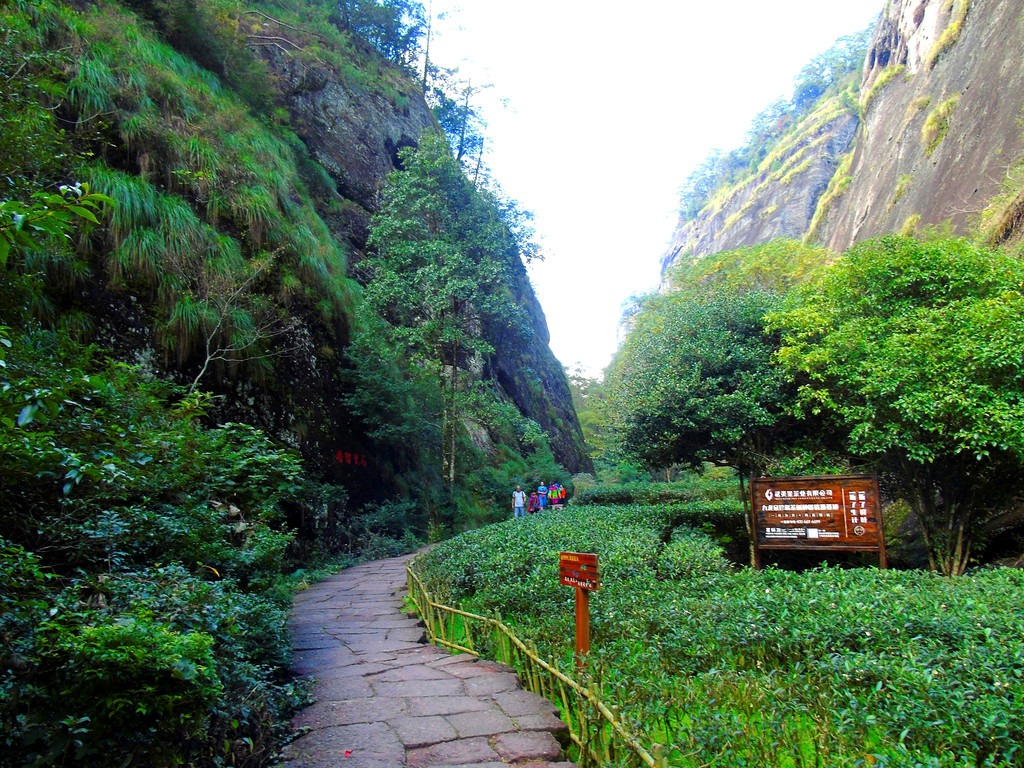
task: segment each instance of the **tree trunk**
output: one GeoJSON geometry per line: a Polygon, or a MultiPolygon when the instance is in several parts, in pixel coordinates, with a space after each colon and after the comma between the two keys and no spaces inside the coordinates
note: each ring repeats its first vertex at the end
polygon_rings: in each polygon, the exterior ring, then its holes
{"type": "Polygon", "coordinates": [[[424,62],[421,91],[425,97],[427,93],[429,65],[430,57],[430,46],[432,30],[432,1],[428,5],[428,14],[426,36],[424,54],[424,62]]]}
{"type": "Polygon", "coordinates": [[[465,96],[462,115],[458,148],[456,156],[456,161],[461,161],[465,151],[465,146],[466,134],[468,129],[469,109],[471,90],[471,80],[464,91],[465,96]]]}
{"type": "Polygon", "coordinates": [[[753,525],[750,501],[745,488],[744,479],[744,472],[742,467],[738,467],[737,472],[739,480],[740,492],[744,513],[744,519],[749,541],[749,552],[751,567],[756,567],[758,563],[756,551],[756,531],[753,525]]]}

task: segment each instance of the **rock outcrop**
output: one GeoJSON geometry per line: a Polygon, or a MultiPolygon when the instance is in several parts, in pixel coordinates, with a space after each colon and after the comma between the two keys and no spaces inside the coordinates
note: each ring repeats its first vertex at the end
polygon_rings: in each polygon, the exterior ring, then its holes
{"type": "Polygon", "coordinates": [[[825,192],[843,157],[851,148],[858,125],[856,113],[838,97],[825,101],[799,123],[795,128],[760,164],[756,173],[740,184],[719,192],[692,221],[680,221],[661,265],[664,272],[680,255],[702,256],[715,252],[753,245],[780,237],[799,238],[810,228],[819,200],[825,192]]]}
{"type": "Polygon", "coordinates": [[[945,0],[903,0],[891,4],[878,26],[865,66],[862,94],[878,89],[865,112],[845,193],[830,210],[821,229],[820,242],[839,252],[856,242],[889,232],[934,227],[963,235],[980,223],[981,213],[1000,190],[1008,170],[1024,153],[1024,133],[1019,122],[1024,104],[1024,20],[1019,3],[1012,0],[945,0]]]}
{"type": "MultiPolygon", "coordinates": [[[[1024,15],[1016,0],[894,0],[888,2],[875,30],[862,73],[859,102],[829,120],[807,126],[813,114],[796,127],[770,155],[775,172],[763,163],[750,179],[718,192],[693,221],[680,221],[663,262],[663,272],[682,254],[697,256],[762,243],[777,237],[801,238],[839,252],[860,241],[893,232],[913,233],[927,227],[958,236],[978,230],[993,243],[1018,236],[1024,220],[1024,196],[1007,181],[1024,158],[1024,132],[1020,123],[1024,102],[1024,15]],[[993,198],[1001,194],[1006,198],[993,207],[993,198]]],[[[828,106],[828,101],[818,105],[816,113],[828,106]]]]}
{"type": "MultiPolygon", "coordinates": [[[[399,150],[416,145],[424,131],[440,130],[422,96],[407,80],[394,76],[397,90],[389,95],[347,84],[339,74],[326,64],[313,64],[274,48],[260,50],[281,90],[295,130],[313,158],[328,172],[342,205],[320,205],[318,211],[331,228],[334,236],[349,246],[352,276],[365,279],[358,269],[378,195],[387,175],[400,166],[399,150]]],[[[524,349],[522,339],[501,330],[483,329],[495,351],[483,370],[523,415],[537,422],[548,433],[556,460],[573,473],[592,469],[563,367],[550,350],[547,322],[524,269],[519,263],[511,288],[518,304],[528,316],[533,336],[524,349]]],[[[352,433],[359,433],[358,424],[341,412],[332,415],[334,437],[323,436],[331,446],[341,441],[353,452],[363,452],[366,446],[352,433]]],[[[350,486],[359,479],[345,472],[340,479],[350,486]]],[[[311,390],[319,388],[315,376],[305,376],[311,390]]],[[[324,391],[314,401],[331,400],[324,391]]],[[[330,456],[333,451],[322,449],[318,453],[330,456]]],[[[288,30],[274,30],[284,36],[288,30]]]]}

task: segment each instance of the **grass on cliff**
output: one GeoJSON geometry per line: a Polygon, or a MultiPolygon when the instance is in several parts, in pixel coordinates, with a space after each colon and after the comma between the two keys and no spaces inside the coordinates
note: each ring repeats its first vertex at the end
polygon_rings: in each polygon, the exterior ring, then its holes
{"type": "Polygon", "coordinates": [[[949,122],[959,103],[960,95],[957,93],[936,106],[928,115],[922,127],[921,142],[926,154],[929,158],[948,133],[949,122]]]}
{"type": "Polygon", "coordinates": [[[1002,183],[1002,192],[991,199],[988,206],[982,211],[979,232],[983,241],[990,245],[999,245],[1011,241],[1024,224],[1024,157],[1010,166],[1002,183]]]}
{"type": "Polygon", "coordinates": [[[951,14],[939,38],[933,45],[925,57],[923,63],[925,70],[933,69],[940,56],[957,42],[962,31],[970,6],[970,0],[944,0],[941,9],[942,14],[951,14]]]}
{"type": "Polygon", "coordinates": [[[813,243],[817,238],[819,232],[827,217],[833,202],[845,193],[852,181],[851,169],[855,152],[851,149],[840,161],[825,191],[818,199],[815,210],[803,239],[805,244],[813,243]]]}
{"type": "MultiPolygon", "coordinates": [[[[265,68],[246,51],[237,16],[217,14],[217,2],[198,3],[174,16],[175,23],[190,30],[208,22],[209,28],[188,43],[189,56],[156,37],[153,28],[116,3],[101,3],[80,14],[47,0],[32,10],[10,10],[4,22],[23,32],[9,40],[27,61],[22,75],[63,99],[61,113],[74,120],[74,133],[62,134],[65,146],[85,141],[87,149],[67,170],[118,202],[110,211],[105,241],[82,244],[85,255],[116,284],[154,304],[159,338],[166,356],[182,361],[201,358],[207,345],[230,354],[236,368],[258,375],[268,342],[288,331],[283,308],[297,301],[318,308],[325,321],[344,321],[351,313],[357,288],[346,276],[347,256],[314,208],[312,192],[322,187],[314,177],[310,188],[298,169],[315,167],[304,147],[270,105],[274,91],[265,68]],[[220,77],[199,62],[220,56],[222,68],[233,62],[233,74],[220,77]],[[71,55],[54,57],[45,51],[65,50],[71,55]]],[[[182,34],[161,16],[169,40],[182,34]]]]}

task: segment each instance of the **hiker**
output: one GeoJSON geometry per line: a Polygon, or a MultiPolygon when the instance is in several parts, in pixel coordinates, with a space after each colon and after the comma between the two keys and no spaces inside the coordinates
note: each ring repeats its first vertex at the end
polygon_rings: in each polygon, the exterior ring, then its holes
{"type": "Polygon", "coordinates": [[[548,488],[545,482],[542,482],[537,489],[537,494],[539,498],[539,508],[542,512],[546,508],[547,504],[548,488]]]}
{"type": "Polygon", "coordinates": [[[514,518],[521,518],[525,516],[526,493],[522,490],[521,485],[517,485],[515,490],[512,494],[512,503],[514,515],[514,518]]]}
{"type": "Polygon", "coordinates": [[[559,483],[552,483],[548,490],[548,498],[551,506],[556,506],[562,504],[562,489],[559,483]]]}
{"type": "Polygon", "coordinates": [[[536,492],[532,492],[529,498],[528,505],[528,514],[534,514],[539,510],[540,506],[539,497],[536,492]]]}

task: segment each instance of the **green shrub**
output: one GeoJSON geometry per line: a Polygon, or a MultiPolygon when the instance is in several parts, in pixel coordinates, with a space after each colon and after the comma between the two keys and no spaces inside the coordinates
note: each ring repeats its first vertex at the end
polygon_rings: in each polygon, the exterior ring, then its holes
{"type": "Polygon", "coordinates": [[[257,430],[243,425],[202,426],[204,397],[189,395],[56,334],[30,331],[14,338],[0,368],[5,378],[0,393],[0,473],[4,478],[5,513],[0,521],[0,654],[8,670],[0,680],[0,750],[11,765],[64,763],[88,766],[152,764],[155,754],[167,765],[208,758],[225,761],[264,761],[273,734],[298,696],[295,686],[278,676],[291,653],[285,624],[290,595],[281,578],[292,533],[284,528],[282,503],[299,503],[302,497],[301,466],[293,452],[276,446],[257,430]]]}
{"type": "Polygon", "coordinates": [[[705,533],[681,527],[674,532],[671,540],[663,549],[658,557],[657,572],[659,578],[673,580],[700,578],[726,570],[728,566],[721,548],[705,533]]]}
{"type": "Polygon", "coordinates": [[[72,613],[55,618],[40,628],[38,666],[52,676],[46,689],[41,689],[34,702],[30,696],[20,741],[27,747],[36,749],[36,759],[46,763],[70,760],[77,764],[97,765],[140,761],[205,731],[208,715],[224,691],[216,674],[212,637],[199,632],[180,632],[142,607],[109,623],[98,623],[112,618],[97,612],[72,613]],[[48,693],[51,685],[60,695],[48,693]]]}
{"type": "MultiPolygon", "coordinates": [[[[679,517],[679,507],[575,507],[475,531],[439,545],[417,561],[434,595],[446,602],[461,602],[479,612],[498,611],[520,636],[535,641],[544,656],[572,668],[572,590],[558,585],[558,551],[598,552],[603,583],[591,596],[592,649],[589,666],[606,699],[620,708],[627,724],[647,743],[664,743],[671,765],[778,765],[1019,766],[1018,745],[1024,737],[1024,709],[1020,683],[1024,670],[1024,606],[1019,599],[1024,572],[1010,569],[983,571],[954,580],[929,573],[830,568],[802,572],[730,570],[716,545],[705,535],[681,528],[665,545],[661,533],[679,517]]],[[[686,515],[698,516],[702,502],[694,500],[686,515]]],[[[723,506],[723,518],[736,514],[723,506]]]]}
{"type": "Polygon", "coordinates": [[[701,531],[709,536],[725,551],[732,562],[745,564],[749,559],[749,535],[747,529],[747,517],[743,502],[739,498],[702,499],[686,502],[672,507],[673,524],[701,531]]]}

